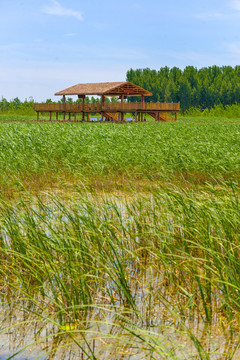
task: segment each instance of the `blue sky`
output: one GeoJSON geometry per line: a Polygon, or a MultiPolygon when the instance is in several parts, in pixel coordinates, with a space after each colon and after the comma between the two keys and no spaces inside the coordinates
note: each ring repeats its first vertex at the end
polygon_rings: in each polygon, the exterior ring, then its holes
{"type": "Polygon", "coordinates": [[[147,67],[157,69],[163,66],[177,66],[183,69],[186,65],[192,65],[198,68],[213,65],[229,65],[234,66],[240,64],[240,0],[125,0],[119,1],[97,0],[0,0],[0,97],[11,99],[18,96],[22,100],[31,96],[37,101],[43,101],[47,98],[54,98],[54,93],[77,83],[111,81],[125,81],[126,70],[147,67]]]}

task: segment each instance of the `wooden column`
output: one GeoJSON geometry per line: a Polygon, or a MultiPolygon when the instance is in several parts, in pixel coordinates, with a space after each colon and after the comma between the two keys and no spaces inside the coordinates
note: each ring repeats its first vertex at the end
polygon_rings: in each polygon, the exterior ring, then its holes
{"type": "Polygon", "coordinates": [[[105,97],[103,94],[101,97],[102,110],[101,108],[102,112],[101,110],[101,121],[103,121],[103,114],[105,102],[105,97]]]}
{"type": "MultiPolygon", "coordinates": [[[[85,102],[85,95],[83,95],[82,98],[83,109],[84,111],[85,104],[84,106],[85,102]]],[[[83,121],[85,121],[85,112],[83,111],[83,121]]]]}
{"type": "Polygon", "coordinates": [[[74,120],[76,123],[77,118],[76,120],[77,116],[77,113],[74,113],[74,120]]]}
{"type": "Polygon", "coordinates": [[[66,102],[66,98],[64,94],[63,97],[63,121],[65,121],[65,116],[66,102]]]}
{"type": "MultiPolygon", "coordinates": [[[[142,110],[144,110],[145,98],[143,94],[141,97],[141,100],[142,110]]],[[[141,112],[141,114],[140,121],[143,122],[143,112],[141,112]]]]}
{"type": "Polygon", "coordinates": [[[52,113],[50,111],[49,113],[49,118],[50,122],[52,118],[52,113]]]}
{"type": "Polygon", "coordinates": [[[58,112],[56,112],[56,119],[58,122],[58,112]]]}

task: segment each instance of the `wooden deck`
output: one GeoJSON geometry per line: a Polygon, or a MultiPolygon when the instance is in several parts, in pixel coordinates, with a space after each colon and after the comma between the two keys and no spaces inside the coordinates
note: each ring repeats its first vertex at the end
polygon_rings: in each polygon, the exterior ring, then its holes
{"type": "Polygon", "coordinates": [[[35,111],[46,112],[73,112],[71,113],[88,112],[94,113],[109,112],[113,113],[120,112],[134,112],[139,111],[143,112],[154,111],[163,111],[174,112],[180,110],[180,103],[146,103],[136,102],[134,103],[123,103],[125,104],[117,103],[107,103],[103,104],[99,103],[90,104],[86,103],[82,104],[83,103],[77,104],[78,103],[70,104],[67,103],[63,104],[58,103],[48,104],[43,103],[35,104],[35,111]]]}
{"type": "Polygon", "coordinates": [[[58,114],[63,112],[63,116],[65,120],[65,114],[68,113],[70,118],[73,113],[76,119],[76,113],[82,113],[83,120],[85,118],[85,113],[87,114],[87,118],[89,121],[89,113],[98,113],[105,117],[109,120],[124,122],[124,113],[134,113],[136,121],[142,121],[143,113],[148,114],[153,117],[157,121],[162,121],[177,120],[177,114],[180,109],[180,103],[161,103],[159,102],[155,103],[135,102],[123,103],[117,102],[115,103],[76,103],[72,104],[66,103],[57,103],[47,104],[45,103],[35,104],[35,109],[39,120],[39,113],[49,113],[50,119],[51,121],[52,117],[52,113],[56,113],[56,118],[58,121],[58,114]],[[171,117],[171,113],[176,115],[173,117],[171,117]]]}

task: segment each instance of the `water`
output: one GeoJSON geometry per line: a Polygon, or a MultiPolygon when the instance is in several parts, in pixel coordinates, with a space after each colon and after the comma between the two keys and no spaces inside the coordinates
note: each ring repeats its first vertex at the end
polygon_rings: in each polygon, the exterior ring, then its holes
{"type": "MultiPolygon", "coordinates": [[[[191,296],[186,301],[186,292],[180,292],[178,287],[167,277],[170,268],[158,266],[157,259],[149,257],[149,264],[145,258],[132,257],[120,246],[123,234],[119,226],[118,238],[119,244],[112,260],[111,269],[116,275],[112,277],[108,272],[102,284],[98,284],[105,275],[101,274],[96,280],[98,287],[88,286],[95,307],[84,312],[85,308],[78,306],[76,315],[58,282],[65,280],[70,289],[72,284],[68,276],[71,269],[67,266],[64,273],[61,261],[54,253],[50,260],[46,251],[45,255],[54,269],[51,273],[52,279],[45,275],[41,290],[36,284],[25,284],[25,289],[20,286],[21,278],[16,277],[19,282],[16,286],[0,285],[0,358],[5,360],[22,349],[26,349],[12,358],[28,360],[36,358],[43,360],[84,360],[90,357],[105,360],[147,360],[152,358],[162,360],[161,351],[169,352],[169,359],[174,352],[178,359],[190,359],[191,354],[196,356],[197,351],[189,332],[199,340],[203,348],[211,354],[210,360],[228,359],[238,345],[239,335],[233,324],[231,331],[226,319],[219,311],[222,305],[220,293],[215,289],[211,299],[213,315],[211,324],[204,322],[204,310],[196,299],[195,310],[191,308],[191,296]],[[133,311],[123,294],[124,287],[120,288],[115,282],[121,280],[116,259],[121,261],[128,287],[135,304],[137,311],[133,311]],[[54,292],[57,288],[57,297],[54,292]]],[[[49,207],[42,217],[38,216],[37,207],[33,206],[34,212],[30,220],[38,221],[45,220],[34,234],[44,233],[44,240],[49,242],[49,251],[58,251],[64,258],[64,251],[60,252],[63,242],[64,235],[72,237],[70,222],[77,219],[81,225],[89,226],[85,218],[89,216],[84,207],[80,209],[84,218],[73,218],[59,207],[49,207]],[[52,241],[57,238],[57,247],[52,241]]],[[[134,216],[130,217],[125,203],[118,201],[113,204],[107,204],[107,212],[98,213],[101,220],[108,221],[110,212],[115,216],[114,208],[121,213],[120,222],[127,232],[128,223],[134,220],[134,216]]],[[[169,235],[174,231],[173,218],[169,217],[167,223],[169,235]]],[[[11,245],[11,239],[5,231],[3,238],[6,244],[11,245]]],[[[29,230],[25,223],[21,222],[23,236],[29,230]]],[[[136,232],[134,240],[138,245],[142,237],[136,232]]],[[[237,349],[233,359],[240,359],[240,353],[237,349]]],[[[74,287],[73,295],[83,290],[74,287]]],[[[34,237],[30,236],[25,244],[29,245],[34,237]]],[[[78,272],[83,276],[80,267],[75,267],[78,272]]],[[[77,239],[76,252],[81,242],[77,239]]],[[[11,251],[7,263],[11,263],[11,251]]],[[[196,287],[192,292],[193,297],[196,293],[196,287]]],[[[172,274],[182,274],[173,270],[172,274]]],[[[73,277],[73,281],[78,281],[77,277],[73,277]]],[[[51,266],[46,271],[52,271],[51,266]]],[[[119,223],[116,219],[114,226],[119,223]]],[[[77,304],[82,303],[81,298],[77,304]]],[[[126,234],[124,241],[128,239],[126,234]]]]}

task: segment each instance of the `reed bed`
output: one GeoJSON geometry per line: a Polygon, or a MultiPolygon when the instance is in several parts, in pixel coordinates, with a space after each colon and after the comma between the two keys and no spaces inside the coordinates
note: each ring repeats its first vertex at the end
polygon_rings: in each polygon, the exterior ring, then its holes
{"type": "Polygon", "coordinates": [[[31,333],[24,345],[19,341],[16,352],[26,347],[26,354],[34,355],[34,350],[45,359],[239,359],[240,292],[239,237],[239,187],[234,183],[205,187],[193,192],[178,188],[158,189],[146,196],[133,193],[131,197],[109,197],[101,198],[95,193],[91,194],[80,192],[67,201],[55,196],[44,201],[40,199],[19,200],[14,203],[2,202],[0,222],[1,259],[0,271],[1,305],[4,315],[0,322],[3,334],[9,331],[21,333],[21,328],[30,329],[31,333]]]}
{"type": "Polygon", "coordinates": [[[240,156],[240,145],[239,141],[240,129],[240,123],[185,123],[181,122],[161,124],[152,123],[132,124],[106,124],[18,123],[0,124],[0,189],[2,193],[9,194],[16,189],[22,188],[39,190],[49,188],[60,187],[65,183],[82,183],[94,187],[101,184],[106,191],[107,186],[121,184],[123,188],[130,182],[137,183],[138,181],[153,182],[160,181],[161,183],[181,179],[197,184],[209,182],[214,178],[230,179],[239,178],[240,156]]]}
{"type": "Polygon", "coordinates": [[[214,121],[201,123],[197,122],[120,124],[28,123],[0,123],[0,352],[3,359],[34,358],[57,360],[97,359],[102,360],[137,359],[236,360],[240,358],[240,316],[239,208],[240,124],[236,121],[229,123],[214,121]]]}

